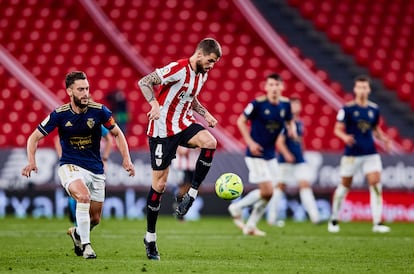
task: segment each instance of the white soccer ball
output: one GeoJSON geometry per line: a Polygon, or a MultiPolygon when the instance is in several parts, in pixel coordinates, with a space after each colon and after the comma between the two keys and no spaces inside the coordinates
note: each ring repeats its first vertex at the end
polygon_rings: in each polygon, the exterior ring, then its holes
{"type": "Polygon", "coordinates": [[[231,173],[223,173],[217,180],[215,186],[215,190],[218,197],[225,200],[232,200],[237,198],[241,196],[243,192],[243,183],[241,179],[237,174],[231,173]]]}

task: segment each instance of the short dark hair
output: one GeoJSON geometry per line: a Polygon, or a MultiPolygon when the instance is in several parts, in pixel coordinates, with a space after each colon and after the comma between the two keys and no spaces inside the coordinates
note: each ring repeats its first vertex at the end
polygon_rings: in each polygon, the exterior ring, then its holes
{"type": "Polygon", "coordinates": [[[273,79],[278,81],[282,81],[283,83],[283,80],[281,76],[279,74],[275,73],[273,73],[269,74],[266,78],[266,80],[269,79],[273,79]]]}
{"type": "Polygon", "coordinates": [[[354,78],[354,83],[359,82],[368,82],[369,85],[371,82],[371,80],[369,76],[365,75],[359,75],[354,78]]]}
{"type": "Polygon", "coordinates": [[[87,79],[86,74],[84,72],[80,71],[75,71],[68,73],[65,78],[65,84],[66,88],[68,88],[77,80],[83,80],[87,79]]]}
{"type": "Polygon", "coordinates": [[[205,56],[206,55],[213,53],[217,55],[217,57],[221,57],[222,55],[222,50],[220,45],[217,40],[216,40],[212,38],[206,38],[202,40],[201,40],[197,46],[197,50],[201,49],[205,56]]]}

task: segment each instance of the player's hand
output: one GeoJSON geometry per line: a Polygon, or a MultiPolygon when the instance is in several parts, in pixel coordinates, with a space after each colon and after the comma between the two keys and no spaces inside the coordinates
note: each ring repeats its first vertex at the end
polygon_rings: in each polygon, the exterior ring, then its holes
{"type": "Polygon", "coordinates": [[[22,176],[24,176],[28,178],[30,177],[32,171],[34,171],[36,174],[38,171],[38,169],[35,163],[29,163],[27,166],[22,169],[22,176]]]}
{"type": "Polygon", "coordinates": [[[283,155],[286,161],[286,162],[290,163],[294,163],[295,162],[295,158],[293,154],[291,153],[285,153],[287,154],[283,155]]]}
{"type": "Polygon", "coordinates": [[[123,168],[128,172],[130,177],[134,177],[135,175],[135,168],[131,161],[128,159],[129,160],[124,160],[122,164],[123,168]]]}
{"type": "Polygon", "coordinates": [[[391,139],[385,139],[384,142],[385,148],[384,148],[387,153],[391,153],[393,149],[393,143],[391,139]]]}
{"type": "Polygon", "coordinates": [[[344,143],[348,146],[353,146],[356,142],[353,135],[345,134],[347,135],[344,135],[343,139],[344,143]]]}
{"type": "Polygon", "coordinates": [[[150,102],[151,108],[151,109],[147,114],[148,117],[150,121],[154,120],[158,120],[160,117],[160,107],[158,101],[154,100],[150,102]]]}
{"type": "Polygon", "coordinates": [[[263,148],[262,146],[255,142],[251,142],[248,146],[250,151],[251,152],[253,156],[262,156],[263,148]]]}
{"type": "Polygon", "coordinates": [[[209,113],[207,112],[205,115],[205,119],[207,122],[209,127],[213,128],[217,125],[218,121],[209,113]]]}

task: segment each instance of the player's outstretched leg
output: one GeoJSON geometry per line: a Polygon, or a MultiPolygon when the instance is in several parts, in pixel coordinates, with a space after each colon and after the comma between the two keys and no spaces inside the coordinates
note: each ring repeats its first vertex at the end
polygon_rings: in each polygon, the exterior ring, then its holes
{"type": "Polygon", "coordinates": [[[201,184],[205,178],[211,166],[215,149],[209,148],[202,148],[198,159],[195,167],[194,176],[191,187],[188,191],[183,197],[181,201],[176,210],[176,214],[179,218],[184,216],[192,205],[198,194],[198,189],[201,184]]]}
{"type": "Polygon", "coordinates": [[[179,219],[184,217],[184,216],[188,211],[192,205],[195,199],[196,198],[191,197],[189,193],[186,193],[182,198],[181,202],[179,204],[176,209],[176,214],[179,219]]]}

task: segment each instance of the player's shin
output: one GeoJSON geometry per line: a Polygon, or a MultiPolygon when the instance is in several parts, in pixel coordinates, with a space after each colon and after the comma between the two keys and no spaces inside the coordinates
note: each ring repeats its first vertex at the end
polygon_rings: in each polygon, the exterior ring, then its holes
{"type": "Polygon", "coordinates": [[[260,199],[259,201],[254,204],[252,212],[246,224],[246,227],[251,229],[256,228],[256,226],[259,221],[265,212],[268,201],[264,200],[265,199],[260,199]]]}
{"type": "Polygon", "coordinates": [[[77,229],[77,233],[79,234],[81,241],[82,245],[85,244],[90,243],[90,213],[89,215],[90,204],[88,203],[79,203],[79,201],[76,205],[76,211],[77,229]]]}
{"type": "Polygon", "coordinates": [[[151,187],[147,197],[147,232],[146,239],[149,243],[155,241],[156,224],[160,207],[160,202],[162,194],[156,191],[151,187]]]}
{"type": "Polygon", "coordinates": [[[370,202],[373,220],[373,225],[381,223],[381,219],[383,203],[382,194],[382,186],[379,182],[378,184],[369,186],[370,198],[370,202]]]}
{"type": "Polygon", "coordinates": [[[313,223],[318,223],[319,221],[319,214],[314,195],[312,189],[308,187],[300,189],[300,197],[302,204],[304,207],[310,218],[313,223]]]}
{"type": "Polygon", "coordinates": [[[335,191],[333,196],[332,211],[331,220],[338,220],[339,211],[340,211],[343,200],[348,192],[349,192],[349,188],[345,187],[343,184],[339,184],[335,191]]]}
{"type": "Polygon", "coordinates": [[[273,192],[272,198],[270,200],[267,206],[268,211],[267,216],[267,222],[270,224],[275,224],[276,222],[277,217],[277,213],[279,209],[279,205],[283,195],[283,193],[280,188],[275,188],[273,192]]]}
{"type": "Polygon", "coordinates": [[[195,169],[194,176],[191,187],[188,193],[191,197],[196,198],[198,191],[198,189],[201,184],[207,175],[210,169],[213,160],[213,156],[216,149],[212,149],[202,148],[200,152],[200,154],[198,160],[197,160],[195,169]]]}

